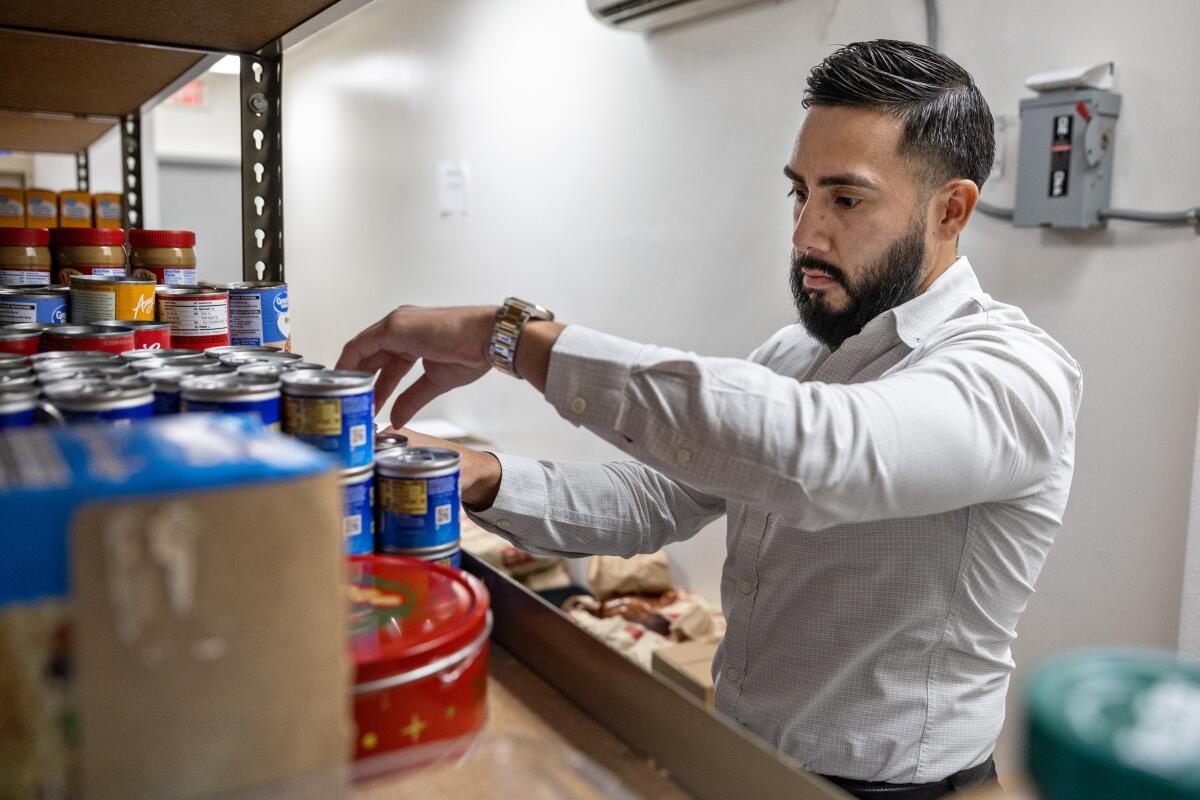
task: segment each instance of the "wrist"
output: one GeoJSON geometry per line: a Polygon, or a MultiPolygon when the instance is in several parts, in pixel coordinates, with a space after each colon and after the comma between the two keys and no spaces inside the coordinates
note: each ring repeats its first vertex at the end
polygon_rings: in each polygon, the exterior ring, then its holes
{"type": "Polygon", "coordinates": [[[463,461],[461,492],[462,503],[469,510],[478,512],[486,510],[492,506],[498,493],[502,477],[502,468],[498,458],[490,452],[469,450],[462,453],[463,461]]]}

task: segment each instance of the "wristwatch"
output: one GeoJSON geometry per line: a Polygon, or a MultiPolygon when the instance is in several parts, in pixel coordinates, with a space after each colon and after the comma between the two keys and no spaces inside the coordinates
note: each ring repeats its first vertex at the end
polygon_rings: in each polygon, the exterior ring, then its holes
{"type": "Polygon", "coordinates": [[[520,377],[517,373],[515,364],[518,341],[524,326],[529,320],[553,320],[555,317],[553,312],[543,307],[510,295],[504,302],[497,314],[493,328],[488,349],[488,356],[494,368],[514,377],[520,377]]]}

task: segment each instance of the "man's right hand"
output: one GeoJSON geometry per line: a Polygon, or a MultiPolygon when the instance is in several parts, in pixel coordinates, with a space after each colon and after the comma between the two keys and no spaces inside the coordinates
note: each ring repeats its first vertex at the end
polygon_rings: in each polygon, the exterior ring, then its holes
{"type": "Polygon", "coordinates": [[[410,447],[436,447],[454,450],[462,456],[460,482],[462,502],[467,509],[473,511],[484,511],[491,507],[499,490],[502,474],[500,462],[493,453],[473,449],[457,443],[431,436],[406,428],[388,428],[385,432],[397,432],[407,436],[410,447]]]}

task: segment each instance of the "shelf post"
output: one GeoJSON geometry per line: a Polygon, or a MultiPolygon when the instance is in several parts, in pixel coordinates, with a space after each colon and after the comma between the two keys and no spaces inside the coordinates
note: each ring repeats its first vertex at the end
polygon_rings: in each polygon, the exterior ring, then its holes
{"type": "Polygon", "coordinates": [[[90,192],[90,169],[89,152],[86,147],[76,152],[77,190],[81,192],[90,192]]]}
{"type": "Polygon", "coordinates": [[[283,237],[282,134],[281,115],[282,43],[277,39],[255,54],[242,54],[241,59],[241,145],[243,248],[243,280],[284,281],[283,237]]]}
{"type": "Polygon", "coordinates": [[[122,199],[123,227],[127,230],[144,227],[143,201],[141,115],[139,109],[123,117],[120,124],[122,160],[122,180],[123,184],[122,199]]]}

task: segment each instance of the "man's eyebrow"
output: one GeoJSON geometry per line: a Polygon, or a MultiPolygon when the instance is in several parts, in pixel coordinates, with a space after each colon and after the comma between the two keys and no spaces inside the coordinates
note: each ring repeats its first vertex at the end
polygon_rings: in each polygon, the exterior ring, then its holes
{"type": "MultiPolygon", "coordinates": [[[[847,186],[873,190],[879,190],[877,184],[865,176],[854,174],[841,174],[821,177],[816,184],[822,187],[847,186]]],[[[806,180],[785,164],[783,171],[784,175],[795,183],[805,184],[806,180]]]]}

